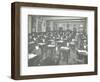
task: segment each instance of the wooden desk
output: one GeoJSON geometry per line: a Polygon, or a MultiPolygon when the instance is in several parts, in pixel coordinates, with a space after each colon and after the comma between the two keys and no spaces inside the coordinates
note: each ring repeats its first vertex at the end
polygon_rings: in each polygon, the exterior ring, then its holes
{"type": "MultiPolygon", "coordinates": [[[[66,62],[67,65],[69,61],[70,51],[71,50],[67,47],[61,47],[60,50],[60,58],[61,58],[63,57],[63,61],[66,62]]],[[[61,60],[61,59],[60,59],[60,60],[61,60]]]]}
{"type": "Polygon", "coordinates": [[[44,55],[46,47],[46,43],[38,43],[40,48],[41,48],[41,55],[44,55]]]}
{"type": "Polygon", "coordinates": [[[85,50],[77,50],[77,54],[79,59],[84,61],[82,62],[85,64],[89,63],[88,62],[88,52],[85,50]]]}

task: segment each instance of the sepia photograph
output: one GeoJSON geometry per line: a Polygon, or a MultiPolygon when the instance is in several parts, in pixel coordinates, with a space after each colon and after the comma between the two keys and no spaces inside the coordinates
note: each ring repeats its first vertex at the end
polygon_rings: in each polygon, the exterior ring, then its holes
{"type": "Polygon", "coordinates": [[[37,15],[28,15],[28,66],[44,66],[61,65],[73,65],[84,64],[88,64],[88,41],[87,24],[87,17],[83,17],[69,16],[55,16],[37,15]]]}

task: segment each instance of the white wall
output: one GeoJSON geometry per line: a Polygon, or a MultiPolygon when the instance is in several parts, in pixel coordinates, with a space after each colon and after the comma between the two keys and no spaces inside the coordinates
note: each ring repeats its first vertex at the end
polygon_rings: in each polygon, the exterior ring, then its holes
{"type": "MultiPolygon", "coordinates": [[[[11,60],[10,62],[11,58],[11,2],[14,1],[16,0],[14,0],[0,0],[0,82],[15,82],[15,80],[10,79],[10,72],[11,60]]],[[[98,22],[100,22],[100,0],[17,0],[15,1],[24,1],[29,2],[27,1],[31,2],[44,3],[61,4],[76,5],[81,5],[94,6],[98,6],[99,8],[98,19],[99,17],[98,22]]],[[[53,82],[51,81],[58,82],[91,82],[89,81],[94,82],[100,82],[100,71],[99,71],[99,75],[95,76],[97,75],[91,76],[87,76],[71,77],[58,78],[46,79],[30,80],[28,82],[53,82]]],[[[100,50],[99,51],[98,53],[99,57],[98,56],[99,61],[97,62],[100,62],[100,54],[100,50]]],[[[98,34],[99,32],[98,36],[99,34],[100,36],[100,29],[98,27],[98,34]]],[[[98,43],[99,47],[98,48],[99,50],[100,48],[100,44],[98,43]]],[[[98,42],[99,42],[100,42],[100,38],[98,38],[98,42]]],[[[23,80],[23,82],[27,82],[27,80],[23,80]]],[[[99,64],[99,68],[100,70],[100,63],[99,64]]],[[[99,27],[100,26],[100,25],[98,26],[99,27]]]]}

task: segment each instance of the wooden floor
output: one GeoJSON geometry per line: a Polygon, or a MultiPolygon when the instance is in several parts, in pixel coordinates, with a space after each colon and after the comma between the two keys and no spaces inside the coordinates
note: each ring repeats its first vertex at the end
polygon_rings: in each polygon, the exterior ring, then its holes
{"type": "Polygon", "coordinates": [[[88,60],[87,57],[87,53],[85,52],[78,52],[77,50],[73,51],[73,50],[66,47],[65,50],[60,48],[60,49],[57,50],[55,46],[54,50],[53,48],[51,49],[46,48],[43,50],[40,49],[39,51],[39,49],[37,50],[38,54],[40,50],[40,53],[41,54],[34,56],[36,57],[29,58],[28,61],[29,59],[28,64],[28,66],[42,66],[57,65],[68,65],[83,64],[87,64],[88,63],[87,60],[88,60]]]}

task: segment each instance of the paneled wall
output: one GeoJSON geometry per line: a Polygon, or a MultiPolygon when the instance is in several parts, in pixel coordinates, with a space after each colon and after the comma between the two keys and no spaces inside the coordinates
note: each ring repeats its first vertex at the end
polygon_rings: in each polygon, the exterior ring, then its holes
{"type": "Polygon", "coordinates": [[[28,29],[29,33],[36,32],[41,32],[52,31],[56,31],[60,29],[61,28],[64,30],[62,31],[66,31],[68,29],[73,30],[73,28],[76,28],[77,30],[78,31],[82,29],[86,31],[87,31],[87,27],[86,29],[87,26],[86,19],[61,19],[58,17],[57,17],[53,19],[53,16],[52,18],[51,16],[52,19],[49,18],[51,17],[47,17],[48,18],[41,16],[35,16],[29,15],[28,18],[28,29]]]}

